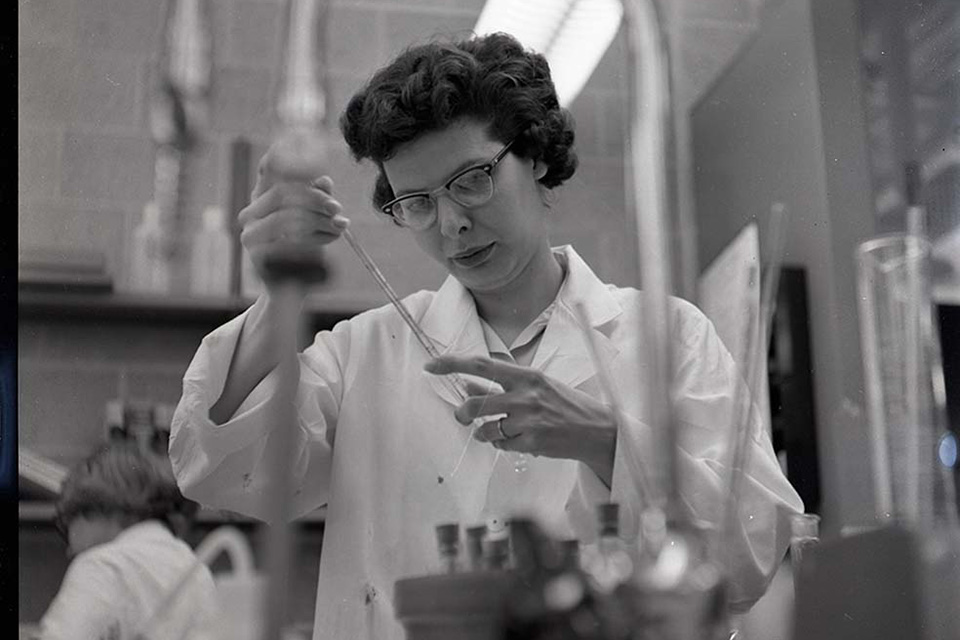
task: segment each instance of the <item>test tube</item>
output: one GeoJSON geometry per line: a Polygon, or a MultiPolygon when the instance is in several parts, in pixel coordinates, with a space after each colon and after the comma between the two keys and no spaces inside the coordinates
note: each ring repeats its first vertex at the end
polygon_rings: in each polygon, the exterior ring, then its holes
{"type": "Polygon", "coordinates": [[[482,570],[484,561],[483,556],[483,542],[487,529],[485,525],[480,525],[466,528],[467,540],[467,550],[471,571],[477,571],[482,570]]]}
{"type": "Polygon", "coordinates": [[[458,572],[459,568],[460,535],[458,523],[447,523],[445,524],[437,525],[436,530],[438,549],[441,562],[445,573],[453,574],[458,572]]]}
{"type": "Polygon", "coordinates": [[[507,568],[509,560],[509,540],[505,538],[488,539],[483,540],[483,549],[484,561],[487,568],[491,570],[502,570],[507,568]]]}

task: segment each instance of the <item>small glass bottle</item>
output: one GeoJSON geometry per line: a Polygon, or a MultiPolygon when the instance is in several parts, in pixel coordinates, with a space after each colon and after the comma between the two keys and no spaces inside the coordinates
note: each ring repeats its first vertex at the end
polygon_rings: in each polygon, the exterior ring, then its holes
{"type": "Polygon", "coordinates": [[[192,246],[190,291],[192,295],[201,296],[227,297],[230,293],[232,279],[233,251],[233,242],[223,210],[219,207],[207,207],[203,212],[203,223],[201,231],[195,238],[192,246]]]}
{"type": "Polygon", "coordinates": [[[153,420],[153,405],[147,401],[130,401],[126,407],[126,427],[128,438],[134,441],[139,449],[144,452],[154,451],[156,432],[153,420]]]}
{"type": "Polygon", "coordinates": [[[487,539],[483,541],[483,549],[484,563],[487,569],[495,571],[508,568],[509,557],[510,553],[509,546],[509,539],[500,537],[500,538],[487,539]]]}
{"type": "Polygon", "coordinates": [[[610,502],[598,505],[599,538],[595,548],[584,554],[584,568],[596,588],[603,593],[609,593],[628,580],[633,573],[634,565],[626,544],[619,536],[619,504],[610,502]]]}
{"type": "Polygon", "coordinates": [[[438,549],[441,562],[444,572],[452,574],[459,571],[460,536],[458,523],[449,523],[445,524],[437,525],[436,530],[438,549]]]}
{"type": "Polygon", "coordinates": [[[111,400],[107,402],[105,410],[105,439],[108,443],[122,441],[127,438],[126,425],[124,417],[124,406],[121,400],[111,400]]]}
{"type": "Polygon", "coordinates": [[[483,542],[487,529],[485,525],[480,525],[466,528],[467,542],[467,552],[471,571],[479,571],[483,569],[484,560],[483,557],[483,542]]]}
{"type": "Polygon", "coordinates": [[[170,292],[170,283],[169,272],[162,254],[164,238],[164,231],[161,226],[160,210],[155,201],[150,201],[144,207],[141,221],[133,232],[128,264],[130,290],[140,293],[165,294],[170,292]]]}

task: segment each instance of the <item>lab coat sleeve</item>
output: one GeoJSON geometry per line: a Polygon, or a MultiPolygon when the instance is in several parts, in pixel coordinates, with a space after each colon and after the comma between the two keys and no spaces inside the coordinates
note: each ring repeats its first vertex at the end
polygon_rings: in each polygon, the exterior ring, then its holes
{"type": "Polygon", "coordinates": [[[129,633],[132,622],[129,618],[129,595],[123,592],[123,582],[113,566],[96,554],[82,553],[75,558],[68,568],[59,591],[40,622],[40,640],[80,640],[121,638],[124,634],[129,633]]]}
{"type": "MultiPolygon", "coordinates": [[[[712,535],[718,530],[726,491],[729,423],[739,374],[732,358],[720,340],[709,320],[697,310],[689,308],[678,320],[679,336],[674,394],[676,418],[681,431],[679,466],[681,506],[694,521],[712,535]]],[[[789,542],[791,514],[804,511],[801,500],[780,469],[771,441],[755,403],[750,413],[750,438],[742,488],[739,526],[726,550],[731,556],[730,607],[735,612],[746,611],[763,595],[782,559],[789,542]]],[[[607,489],[593,474],[581,473],[580,491],[591,494],[594,501],[607,499],[620,503],[623,523],[627,525],[626,535],[635,535],[639,512],[651,495],[662,464],[655,452],[656,443],[649,425],[632,416],[623,416],[619,429],[611,487],[607,489]]]]}
{"type": "MultiPolygon", "coordinates": [[[[270,477],[268,447],[274,443],[272,430],[278,371],[274,371],[264,378],[241,404],[230,420],[216,425],[209,417],[210,408],[222,393],[231,361],[248,311],[206,336],[183,378],[183,393],[172,422],[169,453],[179,486],[184,495],[206,506],[233,511],[265,520],[269,511],[263,501],[270,477]]],[[[296,399],[298,422],[294,446],[292,515],[299,517],[326,504],[332,460],[332,444],[342,392],[341,359],[348,343],[349,323],[342,323],[331,332],[321,332],[310,347],[300,356],[300,380],[296,399]]]]}

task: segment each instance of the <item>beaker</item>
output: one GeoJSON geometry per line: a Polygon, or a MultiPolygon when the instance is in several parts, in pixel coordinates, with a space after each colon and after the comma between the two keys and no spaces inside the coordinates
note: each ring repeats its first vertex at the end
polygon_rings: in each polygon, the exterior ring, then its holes
{"type": "Polygon", "coordinates": [[[870,427],[874,483],[878,518],[881,522],[894,521],[913,527],[927,526],[946,521],[955,523],[956,514],[950,470],[941,463],[937,451],[938,443],[946,428],[945,404],[939,344],[934,327],[935,318],[930,285],[930,245],[921,235],[893,234],[875,238],[862,243],[857,250],[859,318],[867,411],[870,427]]]}

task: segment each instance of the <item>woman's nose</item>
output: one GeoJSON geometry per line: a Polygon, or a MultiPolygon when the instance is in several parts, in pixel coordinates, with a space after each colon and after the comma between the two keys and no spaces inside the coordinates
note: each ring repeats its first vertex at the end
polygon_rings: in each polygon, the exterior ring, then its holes
{"type": "Polygon", "coordinates": [[[466,209],[449,198],[440,196],[437,200],[437,215],[442,235],[449,238],[455,238],[472,227],[472,222],[466,209]]]}

